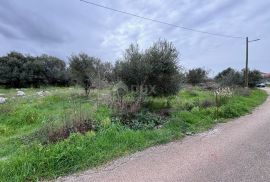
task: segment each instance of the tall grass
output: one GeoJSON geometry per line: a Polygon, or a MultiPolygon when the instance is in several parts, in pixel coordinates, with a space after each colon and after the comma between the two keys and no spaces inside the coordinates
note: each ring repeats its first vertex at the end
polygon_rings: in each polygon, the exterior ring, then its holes
{"type": "MultiPolygon", "coordinates": [[[[66,108],[65,112],[72,112],[69,101],[66,101],[66,98],[50,97],[43,99],[38,104],[32,103],[40,111],[35,114],[35,109],[28,112],[37,118],[43,118],[24,123],[22,126],[32,126],[32,129],[21,133],[22,129],[18,129],[15,134],[10,134],[6,133],[6,137],[1,136],[4,140],[0,144],[0,156],[5,157],[0,160],[0,181],[37,181],[45,179],[51,179],[59,176],[68,174],[91,167],[95,167],[121,156],[129,154],[146,148],[155,145],[168,142],[185,136],[185,134],[199,132],[212,127],[218,122],[221,122],[228,118],[238,117],[249,112],[255,107],[260,104],[266,99],[267,95],[264,91],[258,90],[253,90],[249,96],[243,96],[237,95],[229,99],[227,103],[220,108],[220,119],[216,121],[215,108],[211,106],[207,107],[195,106],[189,111],[181,109],[183,102],[188,102],[195,103],[199,100],[202,101],[212,98],[212,93],[198,90],[193,93],[184,90],[177,96],[173,98],[171,102],[172,112],[171,116],[164,126],[158,129],[146,130],[132,130],[118,123],[111,123],[110,119],[111,111],[105,106],[101,106],[97,108],[91,107],[93,112],[90,117],[103,124],[98,131],[90,131],[84,134],[73,134],[65,140],[44,145],[38,141],[34,141],[27,144],[23,144],[18,140],[17,136],[22,136],[43,126],[42,122],[44,118],[48,118],[49,114],[57,119],[59,115],[57,112],[62,111],[58,108],[66,108]],[[56,105],[49,104],[54,102],[56,105]]],[[[1,127],[6,126],[9,131],[18,121],[16,118],[10,119],[11,115],[0,115],[4,121],[0,123],[1,127]]],[[[167,107],[165,98],[156,99],[150,103],[153,109],[159,108],[163,105],[167,107]],[[156,102],[158,106],[154,106],[156,102]]],[[[28,117],[28,114],[17,114],[21,121],[28,117]]],[[[14,112],[13,109],[10,113],[14,112]]]]}

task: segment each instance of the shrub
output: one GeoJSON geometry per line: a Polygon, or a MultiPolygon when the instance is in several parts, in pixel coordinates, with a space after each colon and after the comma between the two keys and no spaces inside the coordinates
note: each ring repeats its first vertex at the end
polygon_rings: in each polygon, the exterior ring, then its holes
{"type": "Polygon", "coordinates": [[[225,105],[227,106],[223,107],[219,113],[219,116],[222,118],[233,118],[241,116],[241,112],[239,111],[241,111],[236,105],[236,107],[233,105],[225,105]]]}
{"type": "Polygon", "coordinates": [[[216,105],[214,101],[212,100],[205,100],[200,103],[200,107],[204,108],[213,107],[216,105]]]}
{"type": "Polygon", "coordinates": [[[145,97],[143,94],[135,93],[136,92],[132,92],[130,93],[120,97],[118,96],[120,95],[116,94],[116,97],[112,99],[112,101],[110,105],[115,113],[130,113],[135,114],[139,112],[141,110],[144,103],[145,97]]]}
{"type": "Polygon", "coordinates": [[[40,129],[24,139],[25,141],[38,140],[44,144],[55,143],[68,138],[72,133],[79,133],[84,134],[89,131],[96,131],[98,128],[98,123],[90,119],[74,118],[75,119],[58,124],[48,123],[42,127],[40,129]]]}
{"type": "Polygon", "coordinates": [[[151,98],[151,99],[146,102],[148,103],[145,103],[145,108],[149,109],[150,111],[154,111],[166,108],[168,108],[171,106],[168,104],[168,100],[165,98],[151,98]]]}
{"type": "Polygon", "coordinates": [[[182,109],[188,111],[190,111],[195,107],[197,106],[193,103],[195,102],[184,102],[182,105],[182,109]]]}
{"type": "Polygon", "coordinates": [[[121,113],[117,116],[119,117],[114,117],[113,121],[117,121],[130,128],[135,130],[152,129],[159,127],[165,123],[166,121],[166,119],[165,118],[154,113],[148,112],[143,112],[143,111],[136,114],[130,113],[121,113]]]}

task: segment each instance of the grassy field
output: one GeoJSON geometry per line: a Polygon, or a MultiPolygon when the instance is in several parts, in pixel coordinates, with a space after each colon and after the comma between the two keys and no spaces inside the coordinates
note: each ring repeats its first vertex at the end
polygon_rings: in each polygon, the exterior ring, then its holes
{"type": "MultiPolygon", "coordinates": [[[[0,89],[0,93],[9,100],[4,104],[0,104],[0,181],[38,181],[44,179],[51,179],[59,176],[68,174],[91,167],[96,167],[118,157],[132,153],[154,145],[165,143],[182,137],[186,135],[203,131],[212,127],[217,123],[249,113],[252,109],[260,104],[266,99],[267,95],[264,91],[258,90],[253,90],[246,94],[236,92],[233,96],[227,99],[220,107],[217,112],[215,105],[215,97],[213,93],[209,91],[204,91],[198,88],[188,89],[184,89],[176,96],[170,98],[170,107],[171,113],[162,126],[154,129],[131,129],[119,122],[115,122],[112,118],[112,110],[107,106],[101,103],[97,106],[97,91],[92,92],[88,99],[83,97],[81,88],[46,88],[47,94],[42,97],[36,94],[42,89],[22,89],[26,93],[26,97],[17,97],[15,89],[0,89]],[[65,122],[75,119],[73,118],[92,118],[96,123],[98,129],[92,130],[83,134],[76,133],[71,134],[67,139],[54,142],[47,142],[43,135],[47,137],[48,127],[61,128],[65,122]]],[[[154,98],[148,97],[148,108],[155,110],[164,107],[168,105],[168,98],[154,98]]],[[[109,90],[101,90],[101,94],[105,95],[109,90]]]]}

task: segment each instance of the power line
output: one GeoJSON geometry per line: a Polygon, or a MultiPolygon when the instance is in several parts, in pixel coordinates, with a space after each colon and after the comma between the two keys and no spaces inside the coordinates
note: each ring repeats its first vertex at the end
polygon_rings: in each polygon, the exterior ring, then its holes
{"type": "Polygon", "coordinates": [[[120,10],[109,7],[103,5],[88,1],[84,0],[79,0],[82,2],[98,7],[109,10],[120,13],[124,14],[138,18],[154,22],[170,26],[182,29],[199,33],[206,34],[214,36],[229,38],[240,39],[245,39],[245,37],[238,36],[224,35],[226,34],[213,33],[205,31],[198,30],[182,26],[177,25],[154,19],[142,16],[135,14],[120,10]]]}

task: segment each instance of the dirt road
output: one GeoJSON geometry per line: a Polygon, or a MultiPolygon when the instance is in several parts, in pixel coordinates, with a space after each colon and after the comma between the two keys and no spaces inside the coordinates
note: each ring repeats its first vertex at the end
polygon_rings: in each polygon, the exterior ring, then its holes
{"type": "MultiPolygon", "coordinates": [[[[65,181],[69,182],[73,181],[98,182],[154,182],[208,182],[212,181],[241,182],[270,181],[270,98],[262,105],[251,114],[224,124],[220,124],[210,131],[196,135],[188,137],[180,141],[174,142],[164,145],[150,148],[144,151],[140,152],[128,157],[117,160],[110,164],[97,170],[90,170],[79,174],[66,177],[57,181],[65,181]]],[[[270,89],[266,89],[269,94],[270,89]]]]}

